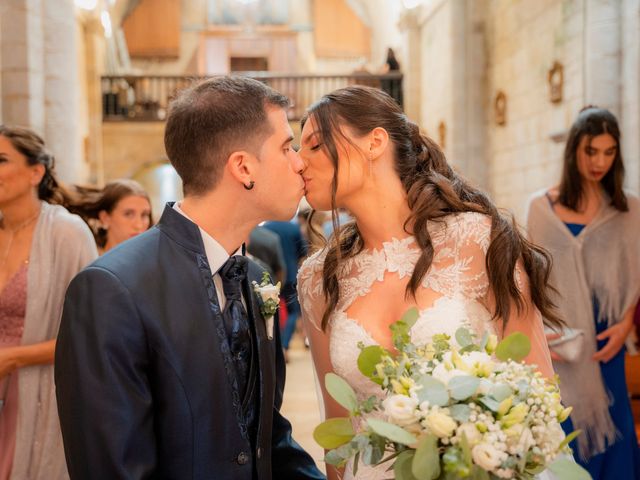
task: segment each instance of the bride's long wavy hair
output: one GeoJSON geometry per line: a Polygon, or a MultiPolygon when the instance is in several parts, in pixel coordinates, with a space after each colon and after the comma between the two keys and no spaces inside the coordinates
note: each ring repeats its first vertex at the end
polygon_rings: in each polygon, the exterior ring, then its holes
{"type": "MultiPolygon", "coordinates": [[[[503,215],[485,194],[457,175],[447,162],[442,151],[430,138],[421,134],[418,126],[409,120],[395,101],[381,90],[363,86],[350,86],[327,94],[309,108],[301,120],[302,128],[311,117],[320,137],[320,142],[332,161],[334,168],[331,196],[334,226],[337,226],[336,213],[336,197],[339,165],[336,138],[351,143],[341,130],[340,125],[348,126],[358,135],[364,136],[379,126],[387,131],[394,149],[395,169],[405,189],[411,214],[404,227],[408,234],[413,234],[422,252],[407,286],[406,295],[414,297],[433,260],[434,251],[427,223],[457,212],[476,212],[488,215],[492,221],[490,245],[486,257],[486,269],[495,300],[495,311],[492,318],[503,318],[503,328],[510,314],[512,300],[520,312],[525,306],[514,276],[515,263],[521,258],[529,278],[532,301],[540,311],[547,324],[554,325],[561,324],[547,290],[552,258],[546,251],[528,241],[519,230],[512,215],[503,215]]],[[[363,250],[364,244],[356,222],[338,228],[329,243],[323,270],[323,290],[327,302],[321,325],[325,331],[330,317],[340,298],[338,274],[342,260],[355,256],[363,250]]]]}

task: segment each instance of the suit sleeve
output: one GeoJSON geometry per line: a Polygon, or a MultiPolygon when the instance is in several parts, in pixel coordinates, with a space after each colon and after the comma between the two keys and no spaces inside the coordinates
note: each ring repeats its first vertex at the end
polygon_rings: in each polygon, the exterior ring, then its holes
{"type": "Polygon", "coordinates": [[[67,291],[56,349],[55,364],[56,395],[68,469],[71,479],[139,479],[152,477],[156,462],[155,438],[153,431],[152,396],[146,372],[148,368],[148,355],[146,338],[136,307],[129,292],[115,275],[101,267],[89,267],[74,278],[67,291]]]}
{"type": "MultiPolygon", "coordinates": [[[[292,437],[292,430],[290,422],[280,413],[283,397],[285,381],[285,362],[280,339],[279,329],[275,327],[276,355],[276,388],[273,414],[272,447],[272,478],[286,480],[311,479],[318,480],[326,478],[319,470],[311,457],[292,437]]],[[[278,325],[277,317],[275,324],[278,325]]]]}

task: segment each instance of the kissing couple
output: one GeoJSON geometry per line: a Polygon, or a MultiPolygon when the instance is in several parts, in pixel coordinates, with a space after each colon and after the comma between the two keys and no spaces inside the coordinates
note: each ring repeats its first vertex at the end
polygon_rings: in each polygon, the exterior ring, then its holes
{"type": "MultiPolygon", "coordinates": [[[[157,226],[105,254],[73,279],[67,293],[56,350],[55,369],[58,406],[69,474],[72,479],[324,479],[311,457],[292,439],[290,423],[280,414],[286,367],[277,325],[254,286],[263,283],[263,269],[244,256],[244,243],[252,229],[265,220],[291,220],[303,195],[318,210],[348,209],[356,221],[341,228],[326,248],[308,258],[299,272],[299,295],[316,370],[321,380],[328,371],[342,375],[363,398],[381,392],[357,371],[358,344],[391,346],[390,325],[412,306],[421,312],[411,332],[417,343],[427,342],[435,333],[452,333],[464,324],[480,334],[489,330],[501,336],[520,330],[533,340],[529,358],[546,377],[554,375],[541,319],[557,320],[543,281],[550,267],[547,255],[526,240],[509,219],[504,218],[488,198],[457,175],[447,163],[441,150],[410,121],[391,97],[376,88],[350,86],[324,96],[303,116],[300,151],[292,149],[294,137],[287,118],[288,98],[250,78],[222,76],[207,80],[181,91],[170,106],[165,133],[166,153],[183,182],[184,200],[167,205],[157,226]]],[[[385,479],[389,474],[384,466],[339,472],[328,465],[328,478],[385,479]]],[[[342,416],[343,410],[323,391],[326,417],[342,416]]]]}

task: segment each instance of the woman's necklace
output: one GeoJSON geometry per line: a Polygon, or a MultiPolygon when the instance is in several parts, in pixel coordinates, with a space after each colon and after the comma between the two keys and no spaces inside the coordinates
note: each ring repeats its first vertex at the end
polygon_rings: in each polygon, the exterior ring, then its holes
{"type": "Polygon", "coordinates": [[[22,230],[34,222],[39,216],[40,212],[40,208],[39,207],[35,214],[30,217],[21,223],[17,226],[13,228],[6,227],[6,229],[9,233],[9,239],[1,260],[0,263],[0,270],[4,267],[11,249],[15,235],[22,230]]]}

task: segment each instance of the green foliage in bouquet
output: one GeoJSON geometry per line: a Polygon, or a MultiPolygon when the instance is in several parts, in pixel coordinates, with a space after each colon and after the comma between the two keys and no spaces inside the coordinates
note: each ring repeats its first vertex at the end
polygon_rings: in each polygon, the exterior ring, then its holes
{"type": "Polygon", "coordinates": [[[394,353],[378,345],[369,346],[359,345],[361,352],[357,362],[360,372],[381,388],[385,398],[372,397],[359,401],[355,392],[345,380],[331,372],[325,376],[326,391],[349,413],[348,417],[328,419],[314,430],[315,441],[328,451],[324,460],[329,464],[341,467],[352,461],[355,474],[360,464],[371,465],[387,464],[391,475],[398,480],[497,480],[502,478],[533,480],[538,473],[548,469],[564,480],[587,480],[590,475],[570,459],[569,444],[580,432],[565,437],[559,424],[569,416],[571,409],[561,406],[557,382],[544,379],[533,367],[521,363],[531,350],[529,338],[520,333],[515,333],[498,342],[495,335],[486,334],[479,341],[468,328],[460,328],[453,339],[447,334],[436,334],[429,345],[416,345],[411,342],[410,332],[418,317],[418,309],[411,309],[397,322],[391,325],[394,353]]]}

